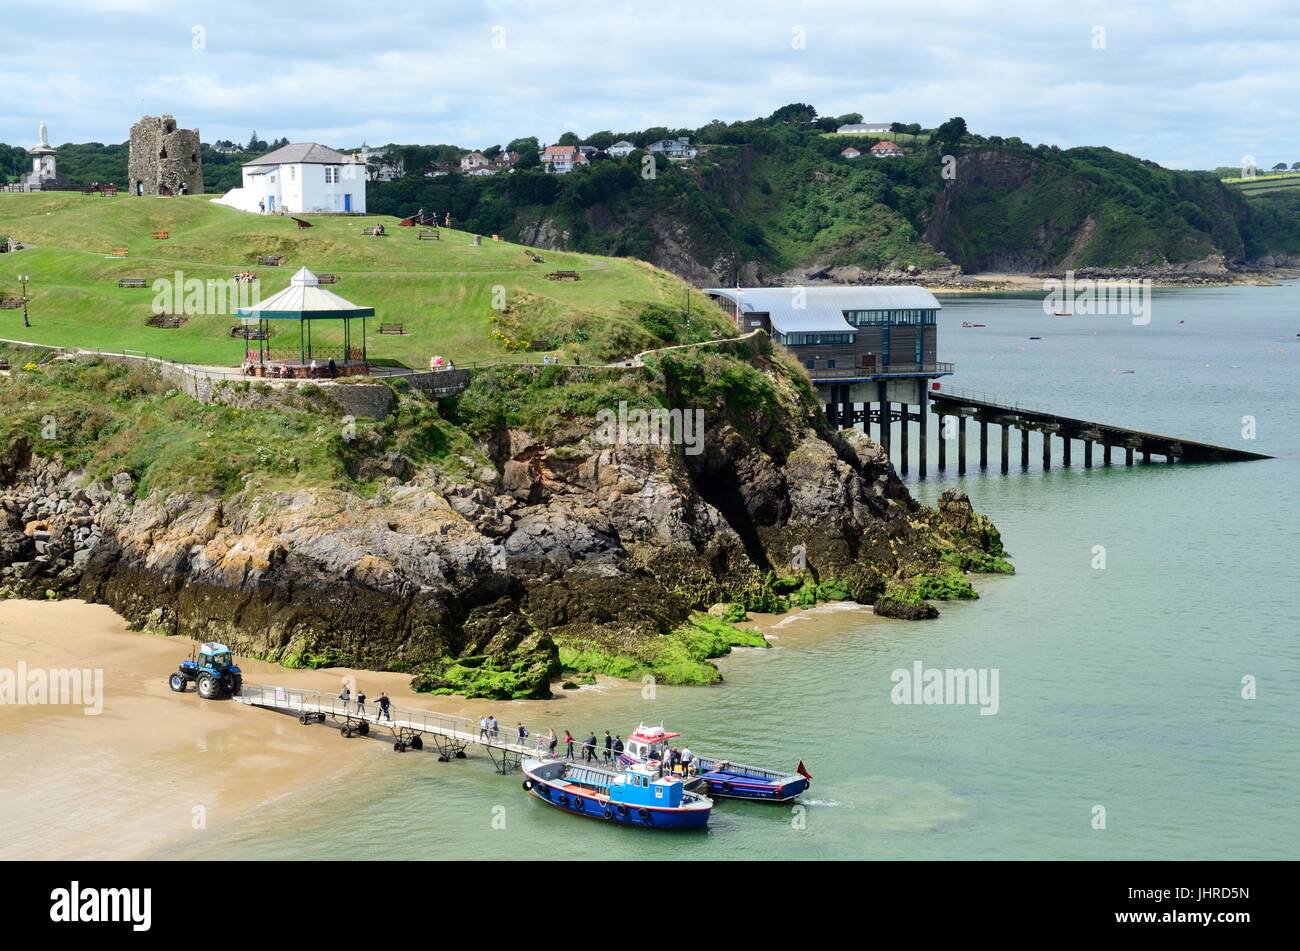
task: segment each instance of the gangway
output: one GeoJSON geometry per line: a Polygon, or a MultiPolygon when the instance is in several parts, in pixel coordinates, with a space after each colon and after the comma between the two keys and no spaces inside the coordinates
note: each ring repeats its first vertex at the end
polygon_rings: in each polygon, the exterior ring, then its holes
{"type": "Polygon", "coordinates": [[[517,769],[524,758],[546,756],[547,735],[530,729],[528,736],[520,743],[516,726],[513,732],[482,730],[478,721],[454,715],[390,706],[388,718],[384,717],[372,699],[368,699],[366,713],[357,712],[355,699],[349,701],[314,690],[245,683],[233,699],[240,703],[295,715],[302,724],[334,722],[343,737],[367,736],[372,728],[389,730],[394,738],[394,751],[422,750],[426,740],[432,742],[442,762],[465,757],[465,750],[472,745],[484,749],[498,772],[508,774],[517,769]]]}

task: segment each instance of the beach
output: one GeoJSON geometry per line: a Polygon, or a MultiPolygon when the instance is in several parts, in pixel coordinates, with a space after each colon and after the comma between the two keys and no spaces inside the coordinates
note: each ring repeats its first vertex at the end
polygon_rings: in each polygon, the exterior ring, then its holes
{"type": "MultiPolygon", "coordinates": [[[[291,717],[250,708],[227,700],[202,701],[191,688],[181,695],[171,691],[165,680],[197,642],[133,633],[110,608],[74,600],[52,602],[0,600],[0,669],[14,671],[21,662],[28,671],[86,669],[103,671],[102,711],[88,716],[84,704],[0,705],[0,803],[0,858],[80,859],[127,858],[176,851],[176,857],[200,857],[202,829],[230,826],[249,811],[316,784],[352,782],[371,756],[384,751],[384,743],[358,743],[342,748],[337,730],[304,728],[291,717]]],[[[292,670],[239,657],[245,680],[337,692],[348,670],[292,670]]],[[[385,690],[398,706],[410,702],[409,674],[358,672],[356,681],[372,701],[385,690]]],[[[463,714],[471,705],[457,697],[442,702],[423,695],[418,706],[463,714]]]]}

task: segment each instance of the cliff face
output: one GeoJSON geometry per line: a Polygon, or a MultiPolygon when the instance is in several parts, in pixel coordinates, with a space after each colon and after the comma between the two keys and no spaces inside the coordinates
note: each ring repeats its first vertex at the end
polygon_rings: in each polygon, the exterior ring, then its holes
{"type": "MultiPolygon", "coordinates": [[[[545,696],[561,647],[650,661],[657,645],[696,610],[761,593],[774,576],[832,580],[864,604],[878,601],[887,588],[942,566],[940,558],[955,551],[1002,554],[995,530],[956,495],[937,512],[914,502],[874,443],[859,432],[829,433],[816,415],[792,413],[763,418],[748,409],[709,406],[701,454],[688,456],[673,446],[601,445],[589,429],[573,428],[545,439],[516,428],[501,429],[484,445],[494,464],[470,481],[451,482],[431,467],[385,484],[372,499],[327,488],[258,494],[250,487],[226,499],[157,492],[137,499],[129,474],[98,484],[20,446],[0,469],[0,592],[28,596],[77,596],[110,605],[137,628],[229,643],[236,651],[292,665],[339,664],[419,672],[427,686],[503,696],[545,696]]],[[[791,385],[771,368],[766,379],[791,385]]]]}

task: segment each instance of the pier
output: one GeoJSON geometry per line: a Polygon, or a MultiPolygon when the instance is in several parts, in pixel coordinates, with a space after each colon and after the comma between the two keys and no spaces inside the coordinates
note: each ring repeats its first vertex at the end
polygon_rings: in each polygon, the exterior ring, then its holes
{"type": "Polygon", "coordinates": [[[1261,453],[1072,417],[1018,405],[980,394],[933,390],[923,381],[879,382],[875,402],[854,402],[848,385],[819,386],[819,394],[831,397],[824,410],[832,427],[862,426],[897,463],[900,474],[907,475],[910,463],[909,449],[911,425],[916,423],[918,444],[917,477],[927,478],[929,417],[938,416],[938,471],[947,471],[950,453],[955,449],[957,473],[964,476],[968,467],[968,430],[977,429],[974,463],[982,470],[990,467],[989,428],[1000,427],[997,465],[1003,474],[1011,470],[1010,431],[1019,431],[1019,464],[1022,469],[1030,468],[1032,433],[1037,435],[1043,471],[1052,468],[1054,436],[1060,442],[1060,465],[1071,468],[1075,461],[1075,443],[1079,443],[1079,458],[1084,468],[1116,464],[1121,452],[1125,466],[1161,460],[1166,463],[1247,461],[1272,458],[1261,453]],[[945,434],[955,428],[955,448],[945,434]]]}
{"type": "Polygon", "coordinates": [[[355,700],[347,702],[319,691],[275,686],[244,684],[233,700],[246,705],[273,710],[296,716],[302,725],[331,722],[344,738],[369,736],[371,730],[386,730],[393,736],[395,752],[422,751],[426,741],[433,743],[441,761],[465,758],[468,747],[478,747],[487,753],[497,771],[504,775],[514,772],[526,757],[546,758],[546,733],[531,731],[523,744],[518,742],[517,727],[501,724],[502,729],[496,734],[481,730],[478,721],[462,717],[390,706],[389,718],[383,717],[373,698],[367,701],[368,712],[363,715],[357,712],[355,700]]]}

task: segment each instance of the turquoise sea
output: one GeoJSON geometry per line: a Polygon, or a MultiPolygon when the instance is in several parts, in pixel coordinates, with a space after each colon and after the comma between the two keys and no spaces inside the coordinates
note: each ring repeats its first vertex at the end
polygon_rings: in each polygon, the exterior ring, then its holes
{"type": "Polygon", "coordinates": [[[975,465],[976,430],[969,431],[972,464],[965,477],[935,475],[936,447],[930,449],[931,479],[912,487],[926,501],[956,483],[1000,526],[1019,573],[980,581],[977,602],[941,606],[942,618],[925,624],[878,620],[863,611],[827,610],[770,620],[775,649],[738,652],[720,662],[727,682],[718,688],[661,688],[647,700],[636,686],[588,689],[547,702],[497,704],[499,720],[624,733],[644,719],[684,732],[694,748],[779,767],[805,760],[815,780],[800,809],[721,801],[705,834],[655,834],[584,821],[534,801],[478,754],[447,764],[428,754],[398,756],[383,742],[340,744],[336,780],[270,804],[219,835],[202,857],[323,858],[963,858],[1296,858],[1300,850],[1300,635],[1296,558],[1300,537],[1300,283],[1280,287],[1156,290],[1151,324],[1136,327],[1125,317],[1047,317],[1038,298],[945,298],[940,328],[940,358],[956,363],[956,376],[942,383],[1076,416],[1261,451],[1278,458],[1251,463],[1100,468],[1084,469],[1077,443],[1073,468],[1040,471],[1037,437],[1023,474],[1013,434],[1011,474],[997,471],[997,428],[991,429],[989,472],[975,465]],[[927,667],[997,669],[998,713],[981,716],[978,706],[891,703],[891,673],[919,661],[927,667]],[[1255,678],[1257,698],[1242,699],[1243,678],[1255,678]],[[1246,416],[1254,417],[1257,439],[1241,438],[1246,416]]]}

